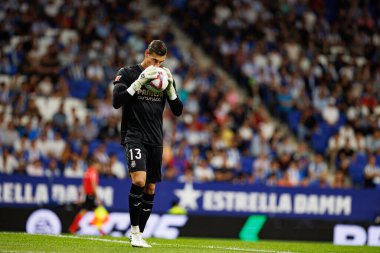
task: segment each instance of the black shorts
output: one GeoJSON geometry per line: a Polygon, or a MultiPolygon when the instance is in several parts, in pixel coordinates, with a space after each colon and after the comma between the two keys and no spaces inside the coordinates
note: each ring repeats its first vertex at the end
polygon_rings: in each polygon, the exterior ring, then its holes
{"type": "Polygon", "coordinates": [[[142,171],[147,171],[147,183],[154,183],[161,182],[161,169],[162,163],[163,147],[146,145],[141,143],[129,143],[124,145],[124,149],[127,159],[129,172],[142,171]]]}
{"type": "Polygon", "coordinates": [[[85,201],[83,205],[83,208],[89,211],[90,211],[94,210],[97,206],[96,203],[96,199],[95,195],[86,195],[85,201]]]}

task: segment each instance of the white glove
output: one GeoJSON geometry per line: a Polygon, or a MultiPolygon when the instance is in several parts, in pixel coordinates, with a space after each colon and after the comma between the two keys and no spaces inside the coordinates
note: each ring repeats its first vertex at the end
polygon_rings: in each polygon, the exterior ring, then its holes
{"type": "Polygon", "coordinates": [[[177,97],[176,91],[173,84],[173,78],[171,73],[169,69],[165,67],[162,68],[166,71],[168,78],[168,86],[165,90],[166,93],[170,101],[171,100],[175,100],[177,97]]]}
{"type": "Polygon", "coordinates": [[[135,92],[139,91],[144,84],[151,80],[156,78],[158,74],[158,73],[155,67],[151,65],[152,66],[147,67],[140,75],[138,79],[134,81],[128,89],[128,92],[133,96],[135,92]]]}

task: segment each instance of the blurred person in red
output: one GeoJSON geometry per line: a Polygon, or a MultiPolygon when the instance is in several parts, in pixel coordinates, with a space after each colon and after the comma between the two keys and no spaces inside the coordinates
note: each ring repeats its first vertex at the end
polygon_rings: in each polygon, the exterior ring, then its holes
{"type": "Polygon", "coordinates": [[[82,186],[82,190],[86,200],[82,203],[82,207],[78,214],[75,217],[72,223],[69,228],[69,233],[75,233],[78,229],[79,223],[81,219],[86,213],[87,211],[91,211],[95,210],[100,203],[101,203],[98,195],[97,191],[99,180],[99,173],[101,168],[101,164],[96,160],[94,160],[87,169],[83,177],[82,186]]]}

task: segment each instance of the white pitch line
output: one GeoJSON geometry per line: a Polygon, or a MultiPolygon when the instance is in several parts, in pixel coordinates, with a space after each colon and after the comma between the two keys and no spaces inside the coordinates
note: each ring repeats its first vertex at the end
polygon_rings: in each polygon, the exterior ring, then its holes
{"type": "MultiPolygon", "coordinates": [[[[267,253],[297,253],[299,252],[287,251],[265,250],[263,249],[242,248],[232,247],[210,246],[201,246],[187,245],[181,244],[159,243],[154,243],[153,241],[152,245],[163,246],[168,246],[183,247],[199,249],[214,249],[232,251],[256,252],[267,253]]],[[[126,241],[118,240],[114,240],[101,238],[87,237],[78,236],[64,235],[58,235],[44,234],[42,235],[61,238],[67,238],[83,240],[98,241],[110,243],[126,244],[130,244],[130,242],[126,241]]],[[[0,232],[0,234],[8,234],[5,232],[0,232]]],[[[24,233],[24,235],[30,235],[32,234],[24,233]]],[[[7,233],[10,234],[12,233],[7,233]]]]}
{"type": "Polygon", "coordinates": [[[53,252],[37,251],[33,251],[27,250],[29,251],[12,250],[8,250],[0,249],[0,253],[55,253],[57,252],[53,252]]]}

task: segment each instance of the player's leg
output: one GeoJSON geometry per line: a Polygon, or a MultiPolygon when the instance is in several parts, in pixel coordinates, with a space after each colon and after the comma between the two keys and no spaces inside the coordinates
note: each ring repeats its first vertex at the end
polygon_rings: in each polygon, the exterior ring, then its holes
{"type": "Polygon", "coordinates": [[[82,204],[82,208],[75,217],[73,221],[68,230],[69,230],[69,232],[73,234],[76,233],[79,227],[79,223],[82,218],[86,213],[87,211],[91,211],[95,209],[96,205],[95,201],[96,199],[94,195],[86,195],[85,200],[86,201],[82,204]]]}
{"type": "Polygon", "coordinates": [[[142,199],[142,207],[140,215],[140,220],[139,224],[141,233],[143,232],[146,224],[149,218],[153,208],[154,202],[155,191],[156,183],[161,181],[161,171],[163,147],[145,147],[148,151],[147,168],[147,183],[145,187],[142,199]]]}
{"type": "Polygon", "coordinates": [[[155,191],[155,183],[147,183],[147,184],[144,190],[142,200],[142,205],[141,209],[139,227],[142,234],[144,230],[153,208],[153,204],[155,191]]]}
{"type": "Polygon", "coordinates": [[[152,247],[143,240],[139,229],[139,225],[142,202],[142,198],[144,187],[146,183],[146,152],[143,146],[134,144],[125,145],[125,149],[128,163],[129,172],[131,177],[132,183],[130,190],[129,197],[129,211],[131,223],[131,245],[135,247],[152,247]]]}
{"type": "Polygon", "coordinates": [[[140,216],[142,205],[142,200],[143,192],[145,184],[146,176],[146,172],[144,171],[136,171],[134,172],[130,172],[132,183],[129,194],[129,209],[131,224],[131,231],[134,232],[140,232],[139,228],[139,224],[140,216]]]}
{"type": "Polygon", "coordinates": [[[74,234],[77,232],[79,225],[79,223],[82,218],[87,211],[85,209],[81,209],[76,215],[73,220],[73,221],[69,227],[68,229],[69,233],[74,234]]]}

